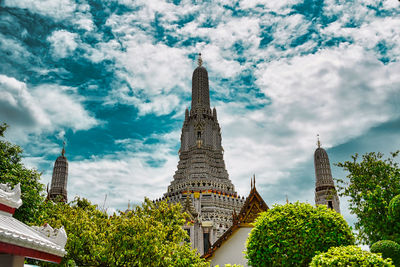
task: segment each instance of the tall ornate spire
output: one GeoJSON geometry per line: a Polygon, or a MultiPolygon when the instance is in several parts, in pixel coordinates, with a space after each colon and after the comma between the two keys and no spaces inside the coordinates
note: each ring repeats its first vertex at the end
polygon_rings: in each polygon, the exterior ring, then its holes
{"type": "Polygon", "coordinates": [[[68,170],[68,162],[66,157],[65,156],[65,140],[63,143],[63,147],[61,153],[61,154],[56,160],[54,165],[51,186],[48,197],[52,200],[56,200],[60,198],[62,201],[67,202],[67,192],[68,170]]]}
{"type": "Polygon", "coordinates": [[[194,70],[192,78],[192,104],[191,109],[197,112],[206,112],[210,109],[209,90],[209,85],[208,74],[207,70],[203,66],[203,62],[201,57],[201,53],[199,53],[198,63],[198,67],[194,70]]]}
{"type": "MultiPolygon", "coordinates": [[[[191,202],[199,219],[195,221],[193,225],[184,229],[189,231],[192,247],[202,254],[208,250],[209,245],[219,238],[232,224],[232,213],[234,209],[240,210],[244,202],[237,194],[226,169],[223,157],[223,149],[221,143],[221,130],[218,122],[216,109],[210,110],[208,74],[199,53],[198,66],[194,71],[192,79],[192,103],[190,112],[186,109],[181,135],[181,145],[179,151],[179,161],[175,175],[163,198],[168,198],[170,202],[178,202],[182,204],[191,202]]],[[[256,182],[252,178],[252,185],[256,182]]]]}
{"type": "Polygon", "coordinates": [[[328,155],[326,151],[322,148],[319,139],[319,134],[317,143],[318,147],[314,154],[314,161],[316,181],[315,186],[315,204],[326,205],[340,213],[340,204],[332,176],[331,171],[328,155]]]}

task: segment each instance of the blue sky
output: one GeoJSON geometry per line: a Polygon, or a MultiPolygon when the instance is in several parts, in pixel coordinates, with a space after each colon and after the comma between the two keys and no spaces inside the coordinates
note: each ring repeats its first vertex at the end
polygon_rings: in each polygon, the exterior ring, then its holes
{"type": "MultiPolygon", "coordinates": [[[[400,148],[400,10],[398,0],[373,1],[317,0],[262,1],[254,0],[232,1],[147,1],[111,0],[107,1],[41,0],[2,0],[0,6],[0,119],[10,125],[7,137],[24,148],[26,164],[43,172],[43,184],[50,182],[53,163],[61,151],[62,139],[67,141],[66,154],[69,161],[69,198],[80,195],[102,205],[106,193],[109,211],[127,208],[128,201],[138,204],[146,196],[153,199],[163,196],[177,167],[180,134],[185,108],[190,106],[192,72],[196,66],[196,54],[201,51],[210,78],[211,105],[216,107],[221,125],[226,167],[239,194],[246,196],[250,188],[250,178],[255,172],[258,189],[268,205],[284,202],[287,194],[290,201],[300,200],[314,203],[314,178],[313,157],[318,132],[332,163],[348,160],[352,154],[373,151],[390,152],[400,148]]],[[[352,222],[345,199],[340,199],[344,217],[352,222]]],[[[334,177],[347,175],[332,165],[334,177]]]]}

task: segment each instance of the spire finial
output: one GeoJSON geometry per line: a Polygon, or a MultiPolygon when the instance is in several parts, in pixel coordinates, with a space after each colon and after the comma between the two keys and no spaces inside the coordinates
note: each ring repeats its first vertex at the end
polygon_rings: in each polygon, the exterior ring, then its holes
{"type": "Polygon", "coordinates": [[[251,177],[251,190],[253,187],[253,179],[251,177]]]}
{"type": "Polygon", "coordinates": [[[203,62],[202,58],[201,57],[201,53],[199,53],[198,56],[198,66],[201,67],[203,62]]]}
{"type": "Polygon", "coordinates": [[[256,181],[255,180],[255,174],[253,174],[253,188],[255,188],[256,181]]]}
{"type": "Polygon", "coordinates": [[[65,141],[63,141],[63,146],[61,154],[63,157],[65,154],[65,141]]]}
{"type": "Polygon", "coordinates": [[[321,147],[321,143],[319,138],[319,134],[317,134],[317,144],[319,149],[321,147]]]}
{"type": "Polygon", "coordinates": [[[288,195],[286,193],[286,204],[289,204],[288,195]]]}

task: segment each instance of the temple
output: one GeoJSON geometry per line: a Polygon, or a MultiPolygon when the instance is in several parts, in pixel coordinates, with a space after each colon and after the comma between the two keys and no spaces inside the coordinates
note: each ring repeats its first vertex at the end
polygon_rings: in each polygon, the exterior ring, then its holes
{"type": "Polygon", "coordinates": [[[331,171],[328,155],[326,151],[321,147],[321,143],[318,136],[317,147],[314,154],[314,161],[316,181],[315,184],[315,205],[325,205],[339,213],[340,213],[340,204],[336,189],[334,183],[332,176],[331,171]]]}
{"type": "Polygon", "coordinates": [[[261,212],[266,212],[269,208],[256,189],[255,182],[255,175],[252,179],[250,192],[242,208],[238,213],[234,212],[233,217],[233,224],[211,247],[208,251],[204,253],[202,257],[209,261],[211,266],[224,266],[227,264],[237,264],[243,266],[248,266],[247,261],[243,252],[246,250],[246,242],[249,234],[254,227],[254,222],[261,212]]]}
{"type": "Polygon", "coordinates": [[[189,233],[191,245],[201,254],[205,254],[211,246],[232,224],[232,213],[241,210],[245,200],[238,196],[226,170],[223,155],[223,148],[221,142],[221,129],[218,122],[216,109],[211,110],[210,103],[208,73],[199,54],[198,67],[194,70],[192,78],[192,98],[190,111],[186,108],[181,137],[181,145],[179,151],[179,162],[173,179],[162,199],[166,199],[174,203],[181,202],[185,210],[190,214],[192,223],[188,224],[183,228],[189,233]]]}
{"type": "Polygon", "coordinates": [[[56,160],[54,166],[52,177],[51,186],[50,190],[48,194],[48,198],[54,201],[55,200],[60,200],[66,202],[67,202],[67,192],[68,170],[68,161],[66,157],[65,156],[65,142],[63,142],[63,146],[61,154],[56,160]]]}
{"type": "Polygon", "coordinates": [[[66,252],[64,248],[67,241],[67,236],[63,226],[59,229],[53,229],[50,225],[46,224],[40,227],[34,226],[29,226],[19,221],[13,217],[14,212],[22,205],[20,184],[17,184],[12,190],[8,184],[0,184],[0,266],[24,267],[25,258],[29,258],[44,261],[56,263],[60,263],[66,252]]]}

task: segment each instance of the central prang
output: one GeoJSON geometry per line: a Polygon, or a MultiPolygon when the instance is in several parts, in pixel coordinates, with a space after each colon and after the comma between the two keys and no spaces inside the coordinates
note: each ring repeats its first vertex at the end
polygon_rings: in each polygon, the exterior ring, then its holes
{"type": "Polygon", "coordinates": [[[173,180],[162,198],[174,203],[180,202],[184,208],[192,217],[193,224],[184,226],[190,237],[192,246],[202,255],[232,224],[232,213],[240,210],[245,200],[238,196],[226,170],[223,155],[223,148],[221,142],[221,129],[218,122],[216,109],[211,110],[210,105],[208,73],[199,54],[198,67],[194,70],[192,78],[192,97],[191,110],[186,109],[181,136],[181,145],[179,151],[179,162],[173,180]]]}

